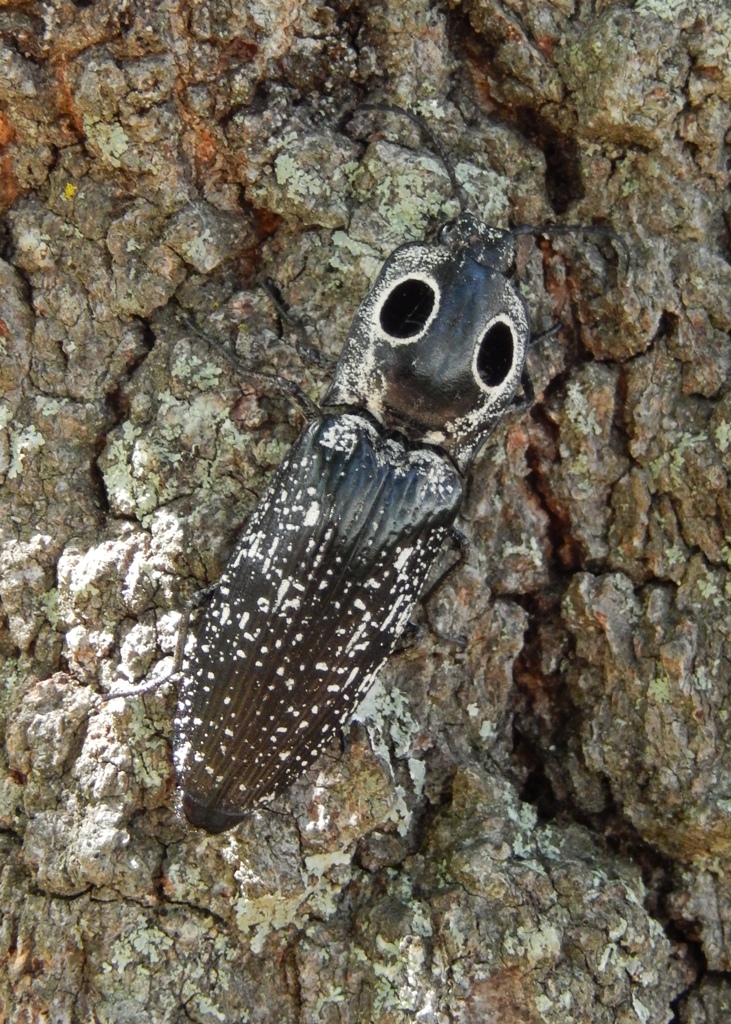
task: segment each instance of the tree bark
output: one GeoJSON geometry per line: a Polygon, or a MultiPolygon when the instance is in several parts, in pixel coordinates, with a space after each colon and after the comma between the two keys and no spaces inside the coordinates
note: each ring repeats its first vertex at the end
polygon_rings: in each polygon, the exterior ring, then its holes
{"type": "Polygon", "coordinates": [[[730,160],[731,20],[725,3],[640,0],[633,5],[403,0],[141,2],[33,0],[0,10],[0,201],[4,213],[0,270],[0,661],[0,1020],[20,1022],[208,1022],[494,1024],[720,1024],[731,1016],[731,624],[730,160]],[[303,421],[281,396],[241,377],[219,351],[232,345],[250,368],[287,375],[317,399],[329,371],[299,359],[294,332],[258,284],[270,277],[324,355],[337,357],[353,313],[386,255],[403,241],[429,236],[459,209],[444,168],[410,123],[387,113],[349,116],[365,100],[400,104],[419,114],[441,141],[476,214],[495,226],[562,223],[611,227],[618,237],[583,231],[520,241],[517,273],[537,335],[559,321],[562,332],[535,342],[528,359],[537,403],[504,419],[474,465],[460,525],[470,539],[469,559],[428,601],[419,638],[391,661],[339,747],[272,807],[259,809],[232,832],[213,837],[189,827],[179,810],[170,753],[175,694],[172,684],[142,698],[98,702],[97,695],[169,670],[182,608],[194,592],[217,580],[241,526],[303,421]]]}

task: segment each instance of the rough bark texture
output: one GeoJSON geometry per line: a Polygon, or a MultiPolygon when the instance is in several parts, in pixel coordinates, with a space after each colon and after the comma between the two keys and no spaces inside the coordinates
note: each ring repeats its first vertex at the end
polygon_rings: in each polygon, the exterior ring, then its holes
{"type": "Polygon", "coordinates": [[[644,0],[628,3],[378,0],[29,1],[0,10],[0,195],[4,216],[0,268],[1,696],[0,752],[0,1018],[9,1022],[366,1022],[444,1024],[718,1024],[731,1018],[731,492],[729,168],[731,17],[727,3],[644,0]],[[493,223],[610,223],[630,246],[631,268],[610,243],[577,235],[521,247],[519,269],[537,332],[560,320],[563,332],[536,345],[529,358],[538,398],[532,413],[508,417],[476,463],[462,525],[471,542],[469,560],[428,604],[423,635],[390,664],[349,739],[272,809],[215,839],[187,827],[177,809],[169,752],[174,690],[99,706],[94,695],[164,670],[185,600],[219,575],[237,531],[302,422],[281,398],[244,383],[206,339],[233,344],[250,365],[287,374],[317,396],[327,374],[303,365],[257,279],[271,276],[324,352],[337,355],[353,311],[387,252],[457,211],[445,173],[408,124],[386,115],[340,122],[364,98],[397,102],[422,114],[444,142],[477,212],[493,223]],[[465,634],[464,653],[437,636],[465,634]]]}

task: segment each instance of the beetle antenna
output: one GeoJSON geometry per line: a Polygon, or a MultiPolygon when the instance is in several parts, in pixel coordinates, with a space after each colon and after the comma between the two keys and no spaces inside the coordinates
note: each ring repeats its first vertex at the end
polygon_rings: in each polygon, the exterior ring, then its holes
{"type": "Polygon", "coordinates": [[[466,213],[468,202],[467,194],[458,180],[453,165],[440,141],[420,116],[407,109],[394,104],[368,102],[359,105],[353,113],[360,111],[376,111],[395,114],[404,117],[412,122],[421,132],[428,142],[433,152],[441,162],[449,178],[453,190],[460,205],[460,213],[466,213]]]}
{"type": "Polygon", "coordinates": [[[524,235],[532,235],[537,238],[542,235],[548,237],[569,234],[580,234],[608,239],[618,247],[624,257],[625,265],[625,274],[628,275],[632,265],[630,250],[624,238],[610,227],[599,225],[567,224],[551,224],[538,227],[523,225],[511,229],[511,234],[515,236],[524,235]]]}

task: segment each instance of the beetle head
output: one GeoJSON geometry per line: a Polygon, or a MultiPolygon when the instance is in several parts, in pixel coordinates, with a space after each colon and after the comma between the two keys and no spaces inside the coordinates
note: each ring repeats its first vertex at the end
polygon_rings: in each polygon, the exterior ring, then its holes
{"type": "Polygon", "coordinates": [[[413,439],[438,445],[447,450],[461,469],[466,469],[479,447],[510,404],[520,384],[529,338],[529,320],[524,300],[508,277],[515,256],[512,233],[491,228],[466,214],[441,230],[438,244],[410,243],[396,249],[384,264],[376,282],[356,312],[324,404],[363,407],[387,427],[400,430],[413,439]]]}

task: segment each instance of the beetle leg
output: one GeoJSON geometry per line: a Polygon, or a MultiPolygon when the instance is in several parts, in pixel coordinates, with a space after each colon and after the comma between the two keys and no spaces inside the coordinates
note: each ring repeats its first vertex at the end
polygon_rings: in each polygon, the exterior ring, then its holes
{"type": "Polygon", "coordinates": [[[150,679],[139,685],[98,695],[99,701],[103,703],[118,697],[133,697],[143,695],[158,689],[162,685],[175,679],[181,673],[184,659],[185,647],[189,632],[191,613],[196,609],[204,606],[209,601],[219,584],[214,584],[196,592],[184,608],[182,613],[177,635],[172,668],[161,677],[150,679]]]}
{"type": "Polygon", "coordinates": [[[296,351],[303,362],[325,370],[331,373],[336,363],[334,359],[317,347],[312,345],[309,341],[303,320],[289,309],[284,303],[278,289],[273,281],[266,279],[259,284],[270,300],[281,320],[293,328],[297,336],[296,351]]]}
{"type": "Polygon", "coordinates": [[[523,411],[531,407],[535,399],[535,393],[533,383],[527,368],[524,367],[521,377],[521,383],[523,394],[514,396],[511,405],[512,408],[517,411],[523,411]]]}

